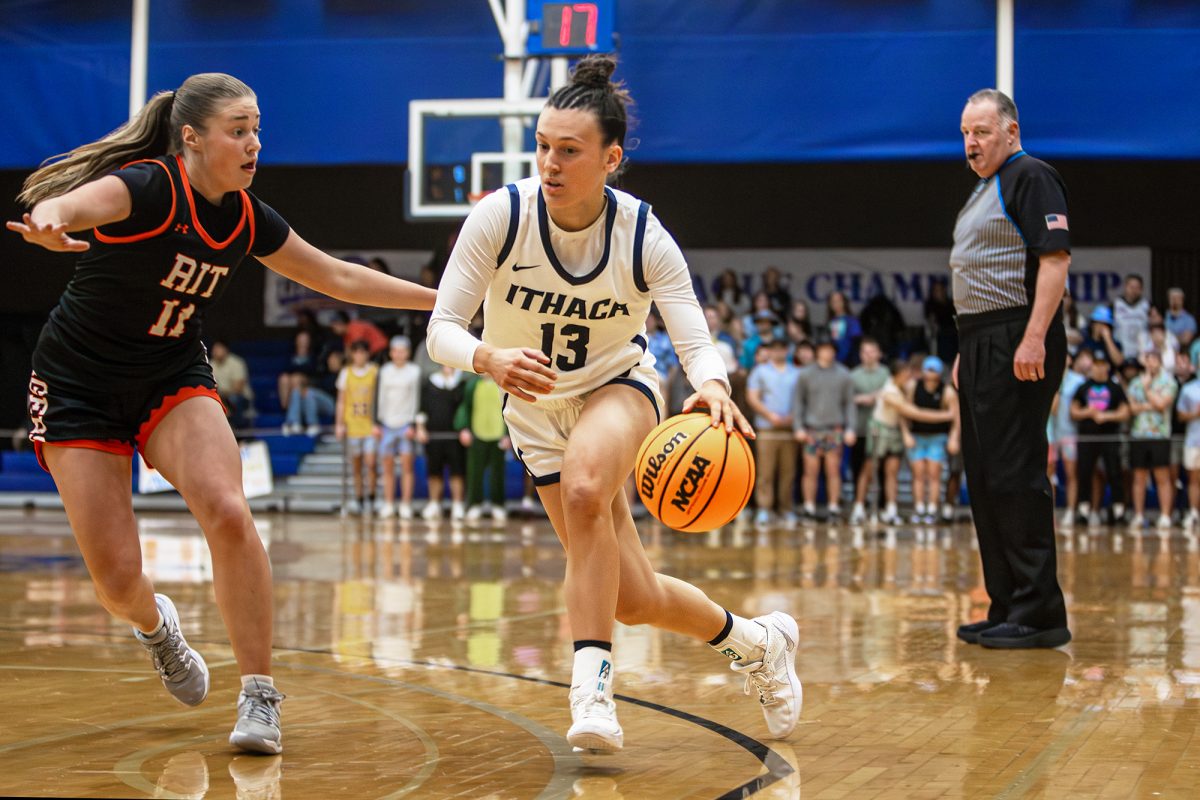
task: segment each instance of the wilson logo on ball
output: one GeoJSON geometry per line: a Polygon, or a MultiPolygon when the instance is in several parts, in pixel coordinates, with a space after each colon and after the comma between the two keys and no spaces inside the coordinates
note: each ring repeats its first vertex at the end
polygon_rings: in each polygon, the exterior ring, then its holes
{"type": "Polygon", "coordinates": [[[643,495],[652,497],[663,466],[667,461],[670,455],[680,443],[687,440],[688,435],[682,432],[678,432],[662,446],[661,450],[657,454],[647,458],[640,482],[640,490],[643,495]]]}

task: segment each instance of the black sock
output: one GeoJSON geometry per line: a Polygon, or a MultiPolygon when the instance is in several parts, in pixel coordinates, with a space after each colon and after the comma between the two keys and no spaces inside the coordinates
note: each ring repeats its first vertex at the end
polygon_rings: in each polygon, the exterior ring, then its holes
{"type": "Polygon", "coordinates": [[[725,610],[726,616],[726,621],[724,626],[720,632],[715,638],[707,643],[711,646],[715,646],[726,638],[729,634],[733,625],[733,618],[731,613],[727,610],[725,610]]]}
{"type": "Polygon", "coordinates": [[[607,641],[597,640],[576,640],[574,643],[574,652],[578,652],[582,649],[588,647],[597,647],[602,649],[611,653],[612,647],[612,643],[607,641]]]}

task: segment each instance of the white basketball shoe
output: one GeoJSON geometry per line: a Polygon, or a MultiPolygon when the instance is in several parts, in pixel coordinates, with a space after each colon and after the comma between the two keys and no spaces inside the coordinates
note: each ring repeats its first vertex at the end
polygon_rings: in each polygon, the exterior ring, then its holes
{"type": "Polygon", "coordinates": [[[795,671],[795,661],[799,632],[795,619],[779,610],[757,618],[753,621],[766,627],[767,635],[762,661],[744,663],[734,662],[730,665],[733,671],[746,674],[744,693],[750,696],[752,687],[756,690],[768,729],[773,738],[783,738],[792,732],[798,721],[803,700],[802,686],[795,671]]]}
{"type": "Polygon", "coordinates": [[[616,718],[616,708],[613,699],[613,670],[611,658],[606,658],[601,663],[599,674],[592,680],[585,681],[582,685],[572,687],[569,695],[571,712],[573,721],[566,738],[571,745],[582,750],[605,752],[615,752],[623,747],[623,732],[616,718]]]}

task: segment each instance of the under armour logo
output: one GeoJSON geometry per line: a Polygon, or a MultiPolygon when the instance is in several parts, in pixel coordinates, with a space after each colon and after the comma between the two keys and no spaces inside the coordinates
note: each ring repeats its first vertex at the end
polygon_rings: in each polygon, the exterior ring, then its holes
{"type": "Polygon", "coordinates": [[[174,230],[178,233],[186,235],[189,231],[189,225],[185,223],[179,223],[174,226],[174,230]]]}

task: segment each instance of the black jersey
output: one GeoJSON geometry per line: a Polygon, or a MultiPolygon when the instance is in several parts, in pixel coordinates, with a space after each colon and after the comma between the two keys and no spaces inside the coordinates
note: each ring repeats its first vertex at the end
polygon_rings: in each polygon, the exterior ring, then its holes
{"type": "MultiPolygon", "coordinates": [[[[928,410],[943,410],[943,402],[945,390],[945,384],[941,381],[932,393],[926,389],[924,381],[919,380],[916,382],[913,401],[916,407],[928,410]]],[[[910,431],[914,434],[926,435],[948,433],[950,426],[949,422],[932,423],[913,420],[909,424],[910,431]]]]}
{"type": "Polygon", "coordinates": [[[34,370],[41,376],[92,390],[116,390],[169,378],[205,357],[199,330],[204,310],[219,298],[246,254],[269,255],[280,248],[288,236],[288,225],[275,211],[245,190],[227,193],[217,207],[192,190],[181,157],[167,156],[133,163],[113,173],[125,183],[131,193],[131,217],[83,234],[91,246],[78,260],[75,273],[44,328],[34,355],[34,370]]]}

